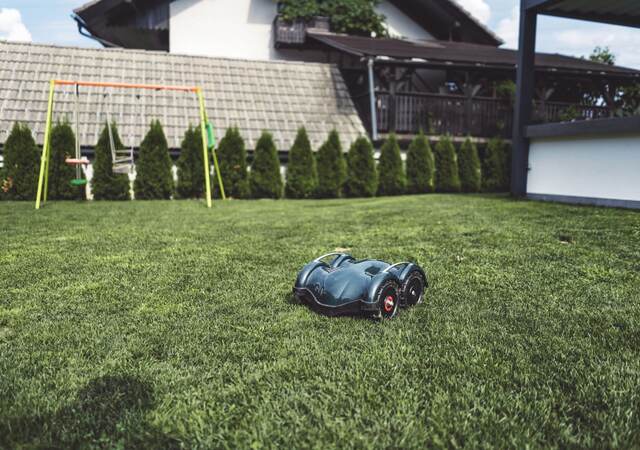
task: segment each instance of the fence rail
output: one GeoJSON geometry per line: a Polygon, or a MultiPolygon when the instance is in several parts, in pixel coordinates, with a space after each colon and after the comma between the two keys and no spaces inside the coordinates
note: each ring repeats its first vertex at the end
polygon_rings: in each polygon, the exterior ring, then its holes
{"type": "MultiPolygon", "coordinates": [[[[422,130],[426,133],[433,134],[470,135],[478,137],[491,137],[499,135],[506,137],[511,136],[513,123],[513,108],[508,100],[486,97],[468,97],[456,95],[421,93],[398,93],[394,95],[387,92],[378,92],[376,96],[376,107],[378,131],[384,133],[393,131],[403,134],[414,134],[422,130]]],[[[551,102],[539,102],[534,105],[533,115],[535,122],[553,122],[601,118],[610,116],[610,111],[607,107],[578,105],[569,103],[551,102]]],[[[355,99],[362,115],[370,123],[369,99],[366,94],[355,99]]]]}

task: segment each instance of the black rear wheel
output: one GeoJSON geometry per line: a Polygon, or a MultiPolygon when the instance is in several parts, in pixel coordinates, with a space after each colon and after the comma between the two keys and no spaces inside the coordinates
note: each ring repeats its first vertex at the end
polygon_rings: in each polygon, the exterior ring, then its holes
{"type": "Polygon", "coordinates": [[[425,288],[425,283],[423,275],[419,272],[415,271],[408,276],[402,287],[402,295],[403,305],[408,306],[412,306],[421,302],[422,302],[425,288]]]}
{"type": "Polygon", "coordinates": [[[384,319],[391,319],[396,315],[400,301],[400,294],[398,286],[394,281],[387,281],[379,288],[377,298],[379,309],[379,318],[384,319]]]}

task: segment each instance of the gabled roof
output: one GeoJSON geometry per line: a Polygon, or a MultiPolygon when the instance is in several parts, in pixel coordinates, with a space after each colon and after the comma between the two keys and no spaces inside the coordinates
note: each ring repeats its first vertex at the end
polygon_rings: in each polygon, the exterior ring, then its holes
{"type": "Polygon", "coordinates": [[[435,37],[441,40],[448,40],[453,37],[457,41],[486,45],[499,46],[505,42],[494,33],[494,32],[478,20],[455,0],[390,0],[395,6],[421,25],[435,37]]]}
{"type": "MultiPolygon", "coordinates": [[[[205,94],[208,114],[219,139],[229,126],[237,126],[251,150],[264,129],[272,132],[279,150],[286,151],[291,147],[299,127],[305,125],[313,145],[317,149],[334,127],[338,131],[346,148],[355,139],[366,132],[352,102],[340,72],[335,66],[326,64],[255,61],[186,56],[147,51],[112,49],[93,49],[0,42],[0,133],[0,144],[5,141],[15,121],[27,123],[33,131],[38,143],[42,145],[50,78],[93,81],[201,86],[205,94]]],[[[193,94],[149,91],[115,90],[105,99],[105,89],[81,88],[80,121],[80,138],[82,146],[93,147],[106,120],[106,110],[111,111],[111,118],[116,121],[123,141],[128,146],[139,145],[152,119],[159,119],[163,125],[170,147],[179,148],[184,133],[189,124],[198,125],[199,107],[193,94]]],[[[74,103],[73,87],[57,89],[54,119],[73,119],[74,103]]]]}
{"type": "MultiPolygon", "coordinates": [[[[418,63],[422,63],[447,67],[463,66],[467,68],[472,67],[484,67],[507,70],[515,70],[517,62],[517,51],[484,45],[477,45],[460,42],[438,41],[415,41],[396,39],[375,39],[322,32],[309,31],[309,37],[338,50],[357,56],[373,56],[418,63]]],[[[558,54],[536,53],[536,69],[562,73],[576,73],[596,76],[625,77],[640,78],[640,71],[633,69],[617,66],[612,66],[583,59],[558,54]]]]}

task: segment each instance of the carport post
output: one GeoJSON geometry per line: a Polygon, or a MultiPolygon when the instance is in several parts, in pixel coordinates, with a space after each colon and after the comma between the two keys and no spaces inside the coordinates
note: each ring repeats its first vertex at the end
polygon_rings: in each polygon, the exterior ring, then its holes
{"type": "Polygon", "coordinates": [[[527,7],[527,0],[521,0],[519,46],[517,72],[517,82],[516,99],[514,115],[513,142],[511,176],[511,194],[516,197],[522,197],[526,195],[527,187],[529,144],[525,131],[530,122],[535,80],[535,51],[537,16],[535,9],[527,7]]]}

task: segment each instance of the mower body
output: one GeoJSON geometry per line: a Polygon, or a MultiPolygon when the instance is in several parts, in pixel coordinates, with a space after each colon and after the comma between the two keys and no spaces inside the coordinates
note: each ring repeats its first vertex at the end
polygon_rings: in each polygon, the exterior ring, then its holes
{"type": "Polygon", "coordinates": [[[398,307],[410,306],[422,301],[427,283],[426,273],[416,264],[407,262],[392,264],[383,261],[369,259],[357,260],[350,255],[341,252],[322,256],[304,266],[297,276],[293,291],[298,299],[330,315],[362,313],[384,318],[389,318],[395,315],[398,307]]]}

